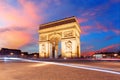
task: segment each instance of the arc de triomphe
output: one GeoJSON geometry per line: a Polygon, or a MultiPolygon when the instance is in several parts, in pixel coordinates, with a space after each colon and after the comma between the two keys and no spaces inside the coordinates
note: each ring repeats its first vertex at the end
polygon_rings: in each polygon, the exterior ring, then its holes
{"type": "Polygon", "coordinates": [[[39,57],[42,58],[59,58],[57,57],[66,58],[71,58],[80,57],[81,53],[80,48],[80,31],[81,33],[80,27],[78,23],[76,18],[74,17],[70,17],[68,18],[67,18],[60,20],[55,21],[40,25],[39,30],[39,57]]]}

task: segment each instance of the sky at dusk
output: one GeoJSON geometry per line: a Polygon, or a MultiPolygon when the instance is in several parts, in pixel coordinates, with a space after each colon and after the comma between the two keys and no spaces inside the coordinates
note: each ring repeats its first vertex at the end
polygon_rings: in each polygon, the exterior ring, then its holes
{"type": "Polygon", "coordinates": [[[77,17],[79,23],[82,31],[80,41],[81,39],[81,45],[82,53],[90,53],[90,54],[97,51],[115,51],[120,50],[120,0],[0,0],[0,48],[10,48],[21,49],[22,51],[26,51],[30,53],[34,52],[38,52],[38,33],[39,25],[45,23],[61,19],[68,17],[73,16],[77,17]]]}

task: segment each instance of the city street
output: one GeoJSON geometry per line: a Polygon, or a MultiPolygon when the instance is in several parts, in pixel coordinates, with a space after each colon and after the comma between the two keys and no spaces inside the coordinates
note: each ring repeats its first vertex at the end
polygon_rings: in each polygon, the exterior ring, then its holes
{"type": "MultiPolygon", "coordinates": [[[[114,73],[111,73],[102,71],[96,70],[93,69],[95,65],[91,65],[88,63],[84,64],[84,65],[80,63],[80,64],[69,63],[69,65],[67,65],[67,63],[62,64],[57,63],[43,62],[32,62],[28,61],[30,62],[24,61],[13,61],[15,60],[9,61],[2,61],[1,59],[0,64],[0,80],[118,80],[120,79],[119,68],[120,68],[117,62],[116,61],[115,67],[110,68],[105,66],[105,68],[104,69],[104,64],[101,68],[105,70],[106,69],[107,71],[107,68],[112,70],[113,68],[113,72],[115,71],[119,73],[118,74],[114,73]],[[90,67],[90,69],[85,69],[83,68],[87,68],[90,67]],[[71,68],[71,65],[75,65],[73,66],[71,68]]],[[[101,67],[98,64],[99,68],[101,67]]],[[[96,65],[95,61],[93,64],[95,63],[96,65]]],[[[99,63],[102,64],[102,62],[99,63]]]]}

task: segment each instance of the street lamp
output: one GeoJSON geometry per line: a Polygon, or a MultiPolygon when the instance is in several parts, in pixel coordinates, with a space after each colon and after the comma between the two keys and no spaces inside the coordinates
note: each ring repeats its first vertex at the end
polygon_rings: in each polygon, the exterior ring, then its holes
{"type": "Polygon", "coordinates": [[[15,54],[14,53],[10,53],[11,56],[15,54]]]}
{"type": "Polygon", "coordinates": [[[34,57],[37,57],[36,53],[35,55],[34,53],[34,57]]]}
{"type": "Polygon", "coordinates": [[[24,56],[23,52],[21,55],[22,56],[24,56]]]}
{"type": "Polygon", "coordinates": [[[114,58],[115,57],[119,54],[114,54],[114,58]]]}
{"type": "Polygon", "coordinates": [[[103,54],[103,58],[107,57],[105,56],[107,55],[103,54]]]}

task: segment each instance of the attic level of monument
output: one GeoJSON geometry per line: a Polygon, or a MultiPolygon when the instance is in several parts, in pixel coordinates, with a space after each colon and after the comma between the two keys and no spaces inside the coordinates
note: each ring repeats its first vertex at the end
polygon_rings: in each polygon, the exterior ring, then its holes
{"type": "Polygon", "coordinates": [[[78,22],[77,21],[74,16],[67,18],[55,21],[44,24],[40,25],[39,29],[43,29],[57,26],[66,24],[74,22],[78,22]]]}
{"type": "Polygon", "coordinates": [[[39,54],[40,58],[74,58],[79,57],[81,56],[80,43],[80,31],[81,33],[80,27],[78,23],[76,18],[74,17],[71,17],[67,18],[60,20],[44,24],[40,25],[39,28],[39,54]]]}

